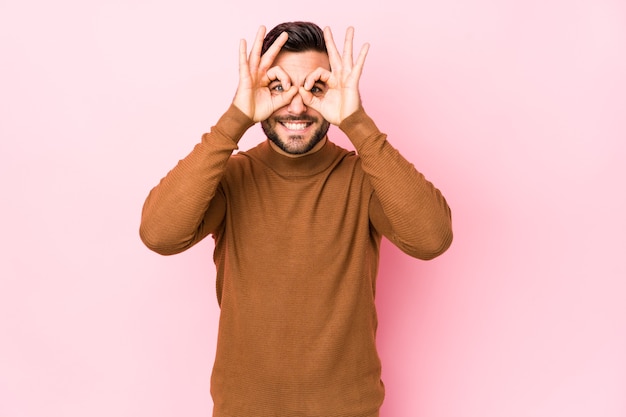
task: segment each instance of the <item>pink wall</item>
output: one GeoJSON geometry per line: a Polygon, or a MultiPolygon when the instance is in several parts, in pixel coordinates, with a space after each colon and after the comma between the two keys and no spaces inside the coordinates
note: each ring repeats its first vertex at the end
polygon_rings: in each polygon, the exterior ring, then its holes
{"type": "MultiPolygon", "coordinates": [[[[623,417],[626,413],[626,268],[624,264],[626,147],[626,4],[621,0],[540,1],[450,0],[431,2],[329,0],[280,6],[258,1],[224,2],[216,9],[209,1],[2,1],[0,5],[0,187],[2,191],[0,261],[0,417],[210,416],[209,376],[213,358],[217,317],[210,240],[176,257],[161,257],[142,247],[137,232],[141,205],[150,187],[187,152],[230,103],[237,81],[237,47],[240,36],[251,40],[259,24],[270,26],[284,20],[307,19],[332,27],[340,40],[347,24],[356,26],[357,43],[372,42],[361,86],[365,107],[398,148],[444,192],[453,210],[456,241],[448,253],[430,263],[410,259],[388,244],[384,246],[378,297],[380,312],[379,342],[388,394],[382,417],[588,417],[623,417]]],[[[261,137],[258,126],[246,135],[241,147],[253,146],[261,137]]]]}

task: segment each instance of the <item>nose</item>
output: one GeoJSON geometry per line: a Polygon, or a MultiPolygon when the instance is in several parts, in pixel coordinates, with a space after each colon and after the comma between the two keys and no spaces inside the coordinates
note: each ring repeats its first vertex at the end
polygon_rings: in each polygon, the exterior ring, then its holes
{"type": "Polygon", "coordinates": [[[300,114],[304,113],[308,110],[307,109],[303,102],[302,96],[300,94],[296,94],[293,98],[289,105],[287,109],[289,113],[294,114],[300,114]]]}

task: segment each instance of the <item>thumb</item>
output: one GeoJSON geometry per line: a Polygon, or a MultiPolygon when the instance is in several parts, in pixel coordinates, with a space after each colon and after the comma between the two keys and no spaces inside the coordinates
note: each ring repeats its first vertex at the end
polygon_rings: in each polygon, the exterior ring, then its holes
{"type": "Polygon", "coordinates": [[[302,98],[304,104],[308,107],[310,107],[319,112],[320,110],[320,100],[308,90],[307,90],[302,86],[300,87],[299,88],[299,93],[302,98]]]}

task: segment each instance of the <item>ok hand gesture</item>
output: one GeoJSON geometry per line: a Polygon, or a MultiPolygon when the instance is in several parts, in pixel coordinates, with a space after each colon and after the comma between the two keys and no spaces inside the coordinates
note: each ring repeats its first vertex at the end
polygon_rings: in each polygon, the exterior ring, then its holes
{"type": "Polygon", "coordinates": [[[326,27],[323,32],[329,57],[330,69],[318,68],[306,77],[304,85],[299,88],[299,93],[302,97],[305,104],[321,113],[326,120],[334,125],[338,125],[346,118],[360,108],[361,104],[359,89],[359,82],[365,60],[369,47],[367,43],[362,46],[356,61],[353,63],[353,45],[354,29],[350,26],[346,32],[343,52],[343,56],[338,53],[330,28],[326,27]],[[313,94],[311,90],[316,82],[326,83],[326,90],[324,94],[313,94]]]}
{"type": "Polygon", "coordinates": [[[296,86],[291,85],[290,77],[279,67],[270,67],[289,36],[283,32],[261,57],[261,52],[266,29],[262,25],[258,31],[252,48],[248,58],[246,42],[243,38],[239,46],[239,84],[234,98],[233,104],[254,121],[258,122],[266,119],[277,110],[289,103],[298,91],[296,86]],[[269,83],[274,80],[280,80],[283,90],[279,93],[269,91],[269,83]]]}

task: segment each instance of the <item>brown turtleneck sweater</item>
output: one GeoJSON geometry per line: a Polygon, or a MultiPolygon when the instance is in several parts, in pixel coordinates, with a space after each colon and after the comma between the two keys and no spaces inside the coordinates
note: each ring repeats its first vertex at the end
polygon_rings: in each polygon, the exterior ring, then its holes
{"type": "Polygon", "coordinates": [[[246,152],[233,153],[241,136],[254,123],[232,105],[200,143],[150,192],[143,209],[140,234],[147,247],[166,256],[184,251],[211,233],[215,240],[214,260],[217,268],[217,296],[221,310],[217,349],[211,384],[215,417],[376,417],[385,395],[375,340],[377,321],[374,301],[380,239],[384,235],[407,254],[420,259],[430,259],[446,251],[452,240],[450,211],[441,193],[393,148],[362,108],[339,125],[353,143],[358,155],[328,142],[317,152],[293,159],[276,153],[266,141],[246,152]]]}

